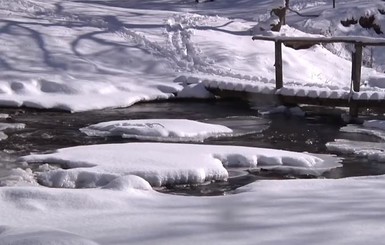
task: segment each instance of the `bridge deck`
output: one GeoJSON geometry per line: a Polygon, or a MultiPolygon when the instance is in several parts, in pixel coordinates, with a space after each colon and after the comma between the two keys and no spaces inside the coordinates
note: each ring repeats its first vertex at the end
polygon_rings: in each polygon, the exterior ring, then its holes
{"type": "Polygon", "coordinates": [[[217,95],[224,98],[237,98],[247,100],[252,100],[258,98],[258,101],[264,100],[269,101],[274,101],[277,103],[286,105],[301,104],[338,107],[344,107],[355,108],[355,110],[351,112],[352,116],[356,116],[358,108],[371,108],[376,109],[383,108],[385,111],[385,91],[363,91],[357,92],[345,90],[334,90],[310,87],[283,87],[279,89],[275,89],[275,84],[251,83],[253,84],[239,84],[231,82],[219,82],[205,81],[204,84],[207,89],[217,95]]]}

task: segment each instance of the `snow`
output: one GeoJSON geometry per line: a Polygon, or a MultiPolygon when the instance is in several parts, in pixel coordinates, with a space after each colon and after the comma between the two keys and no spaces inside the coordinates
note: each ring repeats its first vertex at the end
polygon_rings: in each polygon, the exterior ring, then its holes
{"type": "MultiPolygon", "coordinates": [[[[332,0],[290,0],[291,7],[302,13],[319,17],[301,17],[290,11],[280,33],[262,32],[259,27],[275,20],[270,15],[271,8],[282,4],[282,0],[220,0],[197,4],[193,1],[173,0],[122,1],[60,0],[0,0],[0,106],[54,108],[70,111],[80,111],[129,106],[137,102],[178,98],[213,98],[205,87],[258,93],[360,100],[385,98],[385,57],[381,47],[364,48],[364,65],[362,72],[361,93],[350,93],[352,47],[339,44],[320,46],[298,51],[283,46],[284,88],[275,91],[274,60],[274,42],[251,40],[254,34],[284,38],[321,36],[327,38],[357,39],[372,42],[382,41],[385,34],[377,34],[373,28],[364,28],[357,24],[343,26],[340,21],[374,15],[376,23],[384,30],[383,1],[363,0],[338,0],[336,9],[331,9],[332,0]]],[[[275,168],[294,171],[322,172],[340,166],[338,157],[249,147],[148,143],[79,146],[62,149],[50,154],[32,155],[19,159],[42,164],[38,169],[12,168],[6,177],[0,176],[0,244],[54,244],[77,245],[104,244],[108,245],[141,244],[377,244],[383,243],[384,217],[385,176],[337,179],[258,181],[238,189],[235,194],[215,197],[190,197],[161,194],[153,190],[151,186],[200,183],[228,178],[228,168],[275,168]],[[53,167],[47,163],[56,163],[67,169],[53,167]]],[[[326,144],[329,150],[345,154],[353,154],[384,162],[384,143],[337,140],[326,144]]],[[[365,122],[363,127],[349,126],[342,130],[372,134],[382,137],[382,122],[365,122]]],[[[0,127],[0,141],[8,137],[1,131],[23,129],[26,125],[2,123],[0,127]]],[[[6,155],[1,154],[0,165],[7,165],[6,155]]],[[[5,119],[10,115],[0,113],[0,118],[5,119]]]]}
{"type": "Polygon", "coordinates": [[[0,237],[2,244],[23,245],[80,245],[96,245],[98,244],[90,240],[71,233],[66,232],[58,230],[54,230],[45,228],[27,227],[27,228],[0,226],[0,237]]]}
{"type": "Polygon", "coordinates": [[[283,42],[288,41],[302,41],[311,43],[332,42],[337,42],[358,43],[362,43],[368,45],[385,45],[385,38],[378,38],[358,36],[344,36],[340,37],[336,36],[331,37],[327,37],[320,35],[313,35],[301,32],[299,34],[295,35],[286,36],[286,33],[269,31],[267,36],[265,35],[256,35],[251,38],[254,40],[281,41],[283,42]]]}
{"type": "Polygon", "coordinates": [[[205,123],[184,119],[145,119],[143,120],[126,120],[103,122],[85,127],[80,129],[81,131],[89,136],[97,136],[101,137],[110,136],[120,136],[124,138],[134,138],[147,140],[168,141],[202,141],[209,137],[229,136],[234,132],[229,128],[224,126],[205,123]]]}
{"type": "Polygon", "coordinates": [[[160,186],[174,184],[193,184],[216,180],[225,180],[229,177],[225,167],[260,168],[290,170],[315,174],[319,174],[332,168],[340,166],[339,159],[324,155],[317,156],[310,154],[271,149],[233,146],[156,143],[128,143],[124,144],[114,144],[82,146],[60,149],[56,152],[51,154],[31,155],[25,156],[21,160],[29,162],[58,164],[66,169],[58,169],[39,173],[37,177],[40,184],[52,187],[81,188],[100,187],[118,176],[129,175],[136,175],[142,177],[153,186],[160,186]]]}
{"type": "MultiPolygon", "coordinates": [[[[1,66],[3,71],[0,76],[0,106],[23,106],[41,108],[54,108],[71,111],[78,111],[129,106],[140,101],[162,100],[176,97],[183,98],[208,98],[213,96],[202,86],[216,87],[219,83],[229,89],[267,93],[274,93],[274,43],[252,40],[253,28],[264,21],[269,21],[271,7],[283,4],[267,0],[238,2],[236,7],[228,0],[197,4],[193,1],[149,1],[144,3],[130,2],[54,0],[47,3],[40,0],[18,0],[12,4],[5,1],[0,2],[1,30],[1,66]],[[182,75],[188,80],[196,80],[193,84],[175,82],[182,75]]],[[[324,36],[327,40],[336,36],[347,40],[354,39],[376,42],[384,35],[378,35],[371,29],[360,28],[358,24],[344,28],[339,21],[352,17],[358,19],[360,15],[375,14],[377,24],[384,24],[384,19],[378,10],[383,8],[381,1],[339,1],[339,8],[330,9],[331,1],[291,1],[291,7],[306,14],[318,14],[317,18],[300,17],[292,12],[288,12],[287,21],[288,25],[283,27],[280,33],[272,34],[268,31],[257,34],[293,37],[324,36]]],[[[350,49],[340,46],[316,46],[306,50],[295,50],[283,46],[284,80],[285,87],[301,87],[292,91],[292,95],[308,91],[316,91],[327,88],[331,90],[349,91],[351,70],[350,49]]],[[[382,52],[376,51],[374,57],[374,67],[381,72],[366,67],[362,69],[362,79],[365,83],[365,90],[378,93],[379,98],[384,97],[385,76],[382,72],[382,52]]],[[[368,62],[368,49],[364,50],[364,61],[368,62]]],[[[331,97],[333,91],[318,96],[331,97]]],[[[335,97],[345,95],[334,92],[335,97]]]]}
{"type": "Polygon", "coordinates": [[[315,242],[322,245],[332,242],[338,244],[379,244],[383,241],[385,208],[381,197],[385,196],[384,176],[373,177],[351,178],[335,180],[295,180],[259,181],[241,188],[235,195],[211,197],[187,197],[161,194],[151,191],[147,191],[130,188],[125,191],[120,191],[105,189],[59,189],[35,187],[0,187],[0,216],[7,225],[0,234],[0,241],[7,241],[7,232],[28,238],[32,232],[39,238],[58,234],[58,239],[70,238],[74,244],[91,244],[93,243],[115,245],[128,243],[141,244],[253,244],[257,241],[261,244],[307,244],[315,242]]]}

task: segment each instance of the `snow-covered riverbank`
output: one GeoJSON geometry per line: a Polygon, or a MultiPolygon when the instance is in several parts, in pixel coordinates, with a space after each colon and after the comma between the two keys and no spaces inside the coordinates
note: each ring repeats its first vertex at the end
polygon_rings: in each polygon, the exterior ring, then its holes
{"type": "MultiPolygon", "coordinates": [[[[160,119],[132,121],[122,114],[120,121],[93,120],[100,124],[78,126],[72,121],[65,125],[80,134],[80,130],[94,138],[117,136],[145,140],[172,141],[173,143],[146,143],[104,144],[100,141],[93,145],[68,147],[41,147],[37,153],[18,158],[23,169],[12,169],[0,188],[0,244],[13,245],[61,244],[65,245],[190,244],[382,244],[384,217],[385,175],[338,179],[266,180],[254,182],[238,189],[231,195],[208,197],[187,197],[156,192],[153,187],[177,184],[203,184],[209,181],[225,181],[229,175],[229,167],[277,169],[320,172],[340,166],[340,158],[332,155],[307,153],[300,147],[292,151],[253,147],[176,143],[180,141],[204,141],[208,137],[237,137],[232,128],[195,121],[160,119]],[[26,161],[37,166],[30,170],[26,161]]],[[[212,97],[203,84],[265,84],[267,89],[274,85],[274,45],[269,42],[251,41],[252,34],[273,35],[260,29],[272,21],[270,11],[279,2],[274,0],[217,0],[205,3],[183,0],[116,1],[71,0],[0,0],[0,106],[47,108],[56,108],[72,112],[130,106],[137,102],[180,97],[212,97]]],[[[306,35],[357,35],[384,37],[373,29],[364,27],[360,24],[342,25],[342,21],[374,16],[376,25],[383,26],[384,1],[338,0],[336,9],[332,9],[332,0],[290,0],[292,9],[314,17],[301,17],[290,11],[287,17],[287,23],[277,35],[297,36],[306,35]]],[[[349,90],[351,69],[349,47],[317,45],[307,50],[293,50],[284,46],[284,83],[302,88],[349,90]]],[[[375,68],[364,67],[362,71],[362,88],[382,92],[385,88],[385,76],[383,72],[384,53],[366,48],[363,60],[375,68]]],[[[18,142],[33,136],[50,145],[51,134],[32,128],[7,114],[0,113],[0,145],[8,142],[16,130],[23,131],[18,142]]],[[[365,146],[362,156],[369,153],[382,159],[383,144],[377,144],[381,149],[376,152],[366,144],[338,140],[328,144],[338,152],[350,152],[365,146]]],[[[377,130],[350,126],[344,130],[355,133],[360,132],[383,136],[381,121],[364,124],[377,130]]],[[[2,165],[14,162],[12,153],[32,148],[15,147],[11,150],[2,147],[2,165]]],[[[286,143],[290,141],[292,127],[287,129],[286,143]]],[[[55,122],[54,126],[60,127],[60,119],[46,117],[55,122]]],[[[271,142],[283,148],[273,136],[271,142]]],[[[313,145],[309,138],[302,144],[313,145]]]]}

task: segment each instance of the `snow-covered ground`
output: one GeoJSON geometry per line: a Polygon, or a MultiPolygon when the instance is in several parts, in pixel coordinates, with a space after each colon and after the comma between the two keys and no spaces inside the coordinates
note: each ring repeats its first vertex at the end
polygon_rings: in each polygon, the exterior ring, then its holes
{"type": "Polygon", "coordinates": [[[58,244],[51,241],[58,241],[66,245],[111,244],[257,244],[379,244],[383,243],[385,208],[383,204],[385,192],[384,176],[333,180],[302,180],[262,181],[251,184],[238,190],[238,194],[218,197],[188,197],[160,194],[151,190],[145,181],[135,176],[126,176],[115,180],[102,189],[59,189],[35,187],[0,187],[0,209],[1,223],[6,226],[0,226],[0,240],[2,244],[58,244]]]}
{"type": "MultiPolygon", "coordinates": [[[[254,86],[258,84],[268,87],[274,85],[274,46],[272,42],[252,41],[252,36],[262,23],[270,22],[270,9],[279,5],[277,1],[270,0],[250,1],[236,1],[224,0],[198,4],[193,1],[182,0],[144,1],[90,1],[54,0],[49,2],[40,0],[23,0],[11,1],[1,0],[0,4],[1,28],[0,36],[1,44],[0,105],[54,108],[75,111],[128,106],[139,101],[163,99],[174,97],[206,97],[210,95],[199,82],[212,83],[221,82],[254,86]]],[[[317,18],[301,17],[292,12],[288,14],[287,23],[277,35],[300,36],[313,34],[322,35],[360,35],[380,37],[373,29],[362,28],[358,23],[345,28],[339,21],[351,18],[359,19],[361,15],[375,15],[375,23],[382,26],[384,19],[380,11],[385,8],[382,1],[339,1],[336,9],[331,9],[331,0],[296,1],[290,1],[291,8],[305,14],[318,14],[317,18]]],[[[348,52],[342,47],[334,46],[327,49],[319,44],[307,50],[295,50],[285,47],[283,51],[285,84],[289,86],[310,87],[316,90],[321,88],[349,90],[351,62],[345,59],[348,52]]],[[[384,86],[385,75],[373,69],[363,67],[362,80],[366,89],[380,91],[384,86]]],[[[380,67],[383,59],[381,49],[377,48],[373,59],[374,67],[380,67]]],[[[266,30],[262,34],[269,35],[266,30]]]]}
{"type": "MultiPolygon", "coordinates": [[[[384,176],[338,179],[259,181],[240,188],[232,195],[212,197],[191,197],[162,194],[154,191],[153,186],[173,184],[194,184],[228,179],[228,168],[278,168],[298,171],[322,171],[339,166],[339,157],[259,148],[194,144],[129,143],[77,146],[58,150],[49,154],[34,154],[18,159],[41,166],[31,170],[24,161],[25,169],[10,169],[8,175],[0,177],[0,244],[18,245],[64,244],[68,245],[109,244],[382,244],[384,231],[384,176]]],[[[179,97],[212,97],[204,87],[211,84],[225,86],[237,90],[244,89],[272,93],[274,86],[274,46],[272,42],[252,41],[252,34],[274,35],[259,28],[274,21],[269,12],[280,4],[278,0],[220,0],[197,4],[192,0],[101,1],[87,0],[0,0],[0,105],[59,109],[77,111],[129,106],[136,102],[179,97]]],[[[319,17],[303,17],[289,11],[286,25],[277,36],[322,36],[357,35],[384,37],[372,28],[362,28],[360,23],[344,26],[340,22],[374,16],[374,23],[384,29],[384,1],[338,0],[336,9],[332,9],[332,0],[290,0],[291,8],[304,14],[319,17]]],[[[348,59],[351,47],[317,45],[304,51],[283,47],[285,84],[293,87],[281,93],[291,92],[348,96],[350,85],[351,63],[348,59]]],[[[145,125],[134,134],[188,136],[196,139],[231,132],[228,128],[189,121],[174,123],[162,120],[163,131],[149,126],[160,121],[139,121],[145,125]]],[[[365,63],[375,68],[364,67],[362,71],[362,88],[379,98],[385,89],[384,56],[380,48],[364,50],[365,63]]],[[[341,153],[357,153],[383,161],[383,143],[358,143],[339,139],[326,145],[332,150],[341,153]]],[[[90,126],[82,131],[102,136],[132,134],[133,126],[114,121],[90,126]]],[[[0,114],[0,140],[7,140],[5,131],[22,129],[27,125],[5,122],[8,115],[0,114]]],[[[372,132],[383,129],[381,122],[367,122],[362,129],[348,128],[354,132],[372,132]]],[[[8,155],[2,153],[1,157],[6,163],[8,155]]],[[[383,133],[370,133],[379,137],[383,133]]]]}

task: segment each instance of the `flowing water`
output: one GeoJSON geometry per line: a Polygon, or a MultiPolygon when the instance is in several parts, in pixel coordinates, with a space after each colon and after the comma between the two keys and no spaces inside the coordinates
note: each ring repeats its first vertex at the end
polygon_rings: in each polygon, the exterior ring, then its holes
{"type": "MultiPolygon", "coordinates": [[[[178,102],[144,103],[127,108],[114,109],[77,113],[16,108],[1,108],[0,113],[9,114],[9,118],[0,118],[0,122],[23,123],[27,126],[23,129],[7,131],[8,139],[0,141],[0,178],[6,176],[9,170],[17,168],[36,167],[21,165],[16,161],[17,157],[36,152],[51,152],[59,148],[81,145],[111,143],[135,142],[139,140],[123,139],[119,137],[89,137],[80,132],[79,129],[88,125],[104,121],[135,119],[183,118],[224,125],[234,129],[235,137],[214,138],[206,140],[203,144],[215,144],[263,147],[303,152],[331,154],[326,149],[325,144],[337,138],[350,138],[346,134],[339,132],[340,127],[345,125],[339,115],[331,113],[324,115],[315,110],[309,110],[306,117],[297,117],[286,115],[259,116],[256,110],[251,109],[248,105],[240,102],[230,101],[192,102],[178,102]]],[[[191,195],[220,195],[229,193],[238,187],[257,180],[266,179],[312,178],[316,176],[296,175],[266,171],[251,173],[238,169],[229,169],[230,179],[226,182],[217,182],[200,185],[178,186],[171,186],[157,189],[161,192],[191,195]]],[[[343,156],[343,166],[329,171],[317,178],[340,178],[354,176],[374,175],[385,174],[385,164],[351,156],[343,156]]],[[[368,140],[368,136],[356,136],[356,140],[368,140]]]]}

